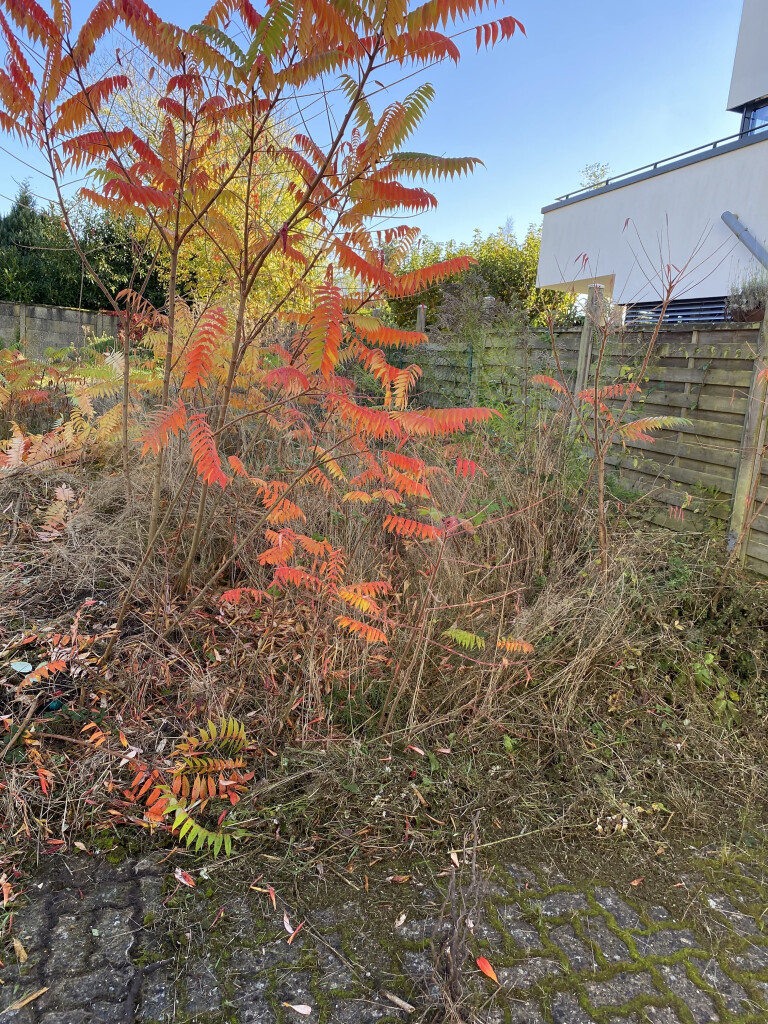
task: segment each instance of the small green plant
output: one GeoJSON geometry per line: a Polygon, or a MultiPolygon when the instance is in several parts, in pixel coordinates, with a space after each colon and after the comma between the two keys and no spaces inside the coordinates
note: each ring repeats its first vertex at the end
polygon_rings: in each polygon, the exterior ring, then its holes
{"type": "Polygon", "coordinates": [[[692,671],[694,679],[698,686],[706,690],[717,690],[716,694],[711,700],[711,705],[713,712],[718,719],[729,725],[733,725],[738,722],[740,715],[740,695],[730,684],[725,674],[717,662],[715,654],[711,652],[706,652],[702,659],[694,664],[692,671]]]}

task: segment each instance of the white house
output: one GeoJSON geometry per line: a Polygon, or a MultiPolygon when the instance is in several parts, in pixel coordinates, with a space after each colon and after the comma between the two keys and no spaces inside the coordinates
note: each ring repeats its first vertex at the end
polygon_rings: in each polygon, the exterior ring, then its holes
{"type": "Polygon", "coordinates": [[[768,39],[768,0],[744,0],[728,105],[728,109],[741,114],[741,129],[736,135],[605,181],[602,185],[567,194],[543,209],[543,226],[538,286],[585,293],[591,284],[600,283],[615,302],[628,307],[629,318],[647,313],[659,304],[666,264],[688,268],[670,309],[671,320],[712,320],[726,317],[726,297],[741,281],[768,266],[768,39]]]}

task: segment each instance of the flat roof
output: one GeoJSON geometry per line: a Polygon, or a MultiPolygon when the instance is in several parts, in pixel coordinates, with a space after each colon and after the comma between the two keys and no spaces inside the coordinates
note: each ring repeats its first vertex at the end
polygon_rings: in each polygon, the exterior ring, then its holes
{"type": "Polygon", "coordinates": [[[658,161],[622,175],[614,176],[597,186],[589,186],[560,197],[553,203],[542,208],[542,215],[550,212],[657,176],[768,140],[768,126],[750,132],[727,137],[672,157],[658,161]]]}

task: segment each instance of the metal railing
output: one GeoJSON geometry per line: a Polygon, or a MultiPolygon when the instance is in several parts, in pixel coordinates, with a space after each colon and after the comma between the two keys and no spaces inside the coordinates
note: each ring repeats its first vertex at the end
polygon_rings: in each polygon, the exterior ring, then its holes
{"type": "Polygon", "coordinates": [[[675,155],[643,166],[628,172],[608,178],[598,184],[585,186],[557,198],[554,202],[562,202],[578,196],[594,192],[598,192],[606,187],[634,177],[647,171],[657,170],[687,157],[716,150],[740,139],[759,134],[768,133],[768,124],[758,126],[675,155]]]}

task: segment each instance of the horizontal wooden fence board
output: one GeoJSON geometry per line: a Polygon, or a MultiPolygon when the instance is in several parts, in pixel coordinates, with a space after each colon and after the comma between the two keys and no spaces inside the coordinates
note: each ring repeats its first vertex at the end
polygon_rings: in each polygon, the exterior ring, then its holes
{"type": "MultiPolygon", "coordinates": [[[[745,423],[754,421],[755,364],[763,335],[758,324],[695,324],[664,327],[658,334],[642,387],[625,414],[625,421],[647,416],[682,416],[691,422],[654,435],[654,443],[629,441],[611,451],[607,463],[638,494],[648,494],[648,502],[640,501],[646,518],[670,529],[705,533],[707,520],[727,529],[735,495],[743,494],[744,472],[753,473],[749,444],[762,447],[764,434],[746,433],[745,423]]],[[[581,328],[555,334],[556,358],[549,333],[533,331],[519,338],[492,331],[470,352],[452,339],[432,334],[430,344],[410,354],[406,362],[417,362],[426,369],[418,388],[419,400],[437,405],[483,401],[532,402],[535,409],[563,407],[565,400],[526,379],[541,373],[559,380],[563,372],[569,387],[573,386],[582,338],[581,328]]],[[[635,380],[654,334],[651,330],[635,330],[609,340],[601,365],[600,384],[635,380]]],[[[746,563],[768,576],[768,505],[751,523],[745,546],[746,563]]],[[[768,468],[754,493],[754,508],[768,498],[768,468]]],[[[587,381],[593,383],[597,353],[595,341],[587,381]]],[[[610,403],[614,413],[624,405],[620,402],[610,403]]]]}
{"type": "MultiPolygon", "coordinates": [[[[645,464],[648,471],[660,476],[664,474],[667,479],[688,487],[695,487],[711,490],[729,495],[733,493],[734,480],[732,476],[720,475],[689,469],[683,466],[663,465],[648,459],[645,464]]],[[[625,470],[635,470],[639,468],[631,458],[610,456],[611,464],[616,465],[625,470]]]]}
{"type": "Polygon", "coordinates": [[[735,468],[738,462],[738,451],[732,448],[726,448],[713,443],[696,445],[682,443],[674,439],[658,435],[653,442],[634,441],[626,443],[629,450],[637,450],[650,453],[658,453],[720,467],[735,468]]]}

